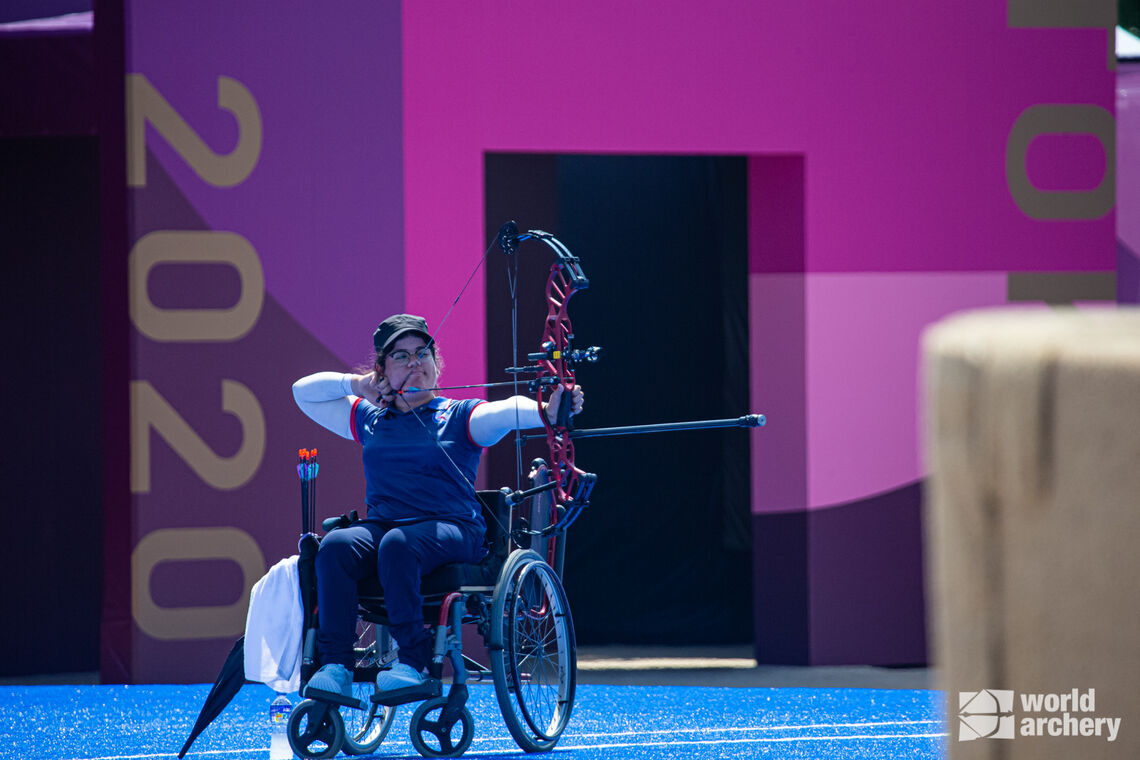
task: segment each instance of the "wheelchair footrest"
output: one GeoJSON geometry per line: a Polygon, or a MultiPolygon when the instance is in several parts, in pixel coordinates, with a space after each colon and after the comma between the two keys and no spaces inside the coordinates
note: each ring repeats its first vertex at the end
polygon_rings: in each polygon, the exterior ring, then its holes
{"type": "Polygon", "coordinates": [[[442,690],[442,685],[439,679],[428,677],[422,684],[381,694],[373,694],[371,698],[372,702],[385,706],[396,706],[435,698],[441,696],[442,690]]]}
{"type": "Polygon", "coordinates": [[[356,699],[346,697],[341,694],[313,688],[306,688],[303,697],[310,699],[329,703],[344,707],[350,707],[356,709],[366,710],[368,704],[356,699]]]}

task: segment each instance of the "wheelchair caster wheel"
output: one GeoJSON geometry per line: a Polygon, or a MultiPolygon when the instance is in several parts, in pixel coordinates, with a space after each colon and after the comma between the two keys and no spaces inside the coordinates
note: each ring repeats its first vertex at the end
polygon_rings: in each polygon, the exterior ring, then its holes
{"type": "Polygon", "coordinates": [[[474,726],[472,716],[466,707],[462,708],[457,719],[450,725],[443,725],[440,721],[444,709],[448,702],[447,698],[439,697],[424,701],[416,710],[410,720],[410,731],[412,743],[420,754],[425,757],[457,757],[465,752],[473,740],[474,726]]]}
{"type": "Polygon", "coordinates": [[[332,758],[340,751],[345,738],[345,728],[337,707],[328,703],[311,700],[304,700],[293,709],[287,728],[287,735],[290,746],[296,756],[310,760],[332,758]]]}

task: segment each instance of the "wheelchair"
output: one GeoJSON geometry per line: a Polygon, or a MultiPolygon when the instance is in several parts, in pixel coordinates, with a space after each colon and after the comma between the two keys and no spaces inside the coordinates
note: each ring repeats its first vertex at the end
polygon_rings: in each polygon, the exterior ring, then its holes
{"type": "MultiPolygon", "coordinates": [[[[359,603],[352,700],[337,694],[305,688],[320,665],[316,651],[317,610],[314,561],[320,539],[310,532],[301,539],[299,569],[305,615],[300,692],[305,699],[292,710],[286,733],[293,752],[300,758],[330,758],[342,751],[347,755],[372,755],[389,733],[397,706],[419,702],[408,724],[413,745],[423,757],[456,757],[466,752],[474,736],[474,721],[467,707],[468,681],[491,680],[502,716],[515,743],[526,752],[552,751],[566,727],[573,707],[576,678],[576,645],[571,613],[560,579],[565,546],[558,533],[529,528],[552,524],[548,476],[544,462],[536,461],[531,480],[540,485],[525,492],[478,491],[487,528],[487,555],[476,565],[446,564],[421,577],[425,624],[431,627],[434,645],[425,684],[380,696],[376,692],[375,675],[397,660],[381,589],[375,575],[358,583],[359,603]],[[463,628],[472,625],[485,643],[486,665],[463,653],[463,628]],[[451,682],[444,695],[444,662],[451,666],[451,682]]],[[[353,524],[356,513],[324,521],[325,532],[353,524]]]]}

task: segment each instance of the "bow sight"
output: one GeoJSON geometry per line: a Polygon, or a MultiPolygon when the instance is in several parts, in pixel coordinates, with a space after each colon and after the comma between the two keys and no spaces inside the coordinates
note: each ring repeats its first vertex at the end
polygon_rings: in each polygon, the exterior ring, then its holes
{"type": "MultiPolygon", "coordinates": [[[[604,348],[597,346],[593,346],[583,349],[557,350],[553,341],[547,341],[542,344],[542,351],[527,354],[527,360],[533,362],[562,360],[565,364],[571,366],[583,363],[596,363],[604,354],[604,348]]],[[[528,392],[535,393],[541,387],[556,386],[562,382],[562,378],[557,376],[545,376],[529,380],[526,385],[528,392]]],[[[537,372],[538,368],[534,365],[529,366],[507,367],[504,371],[510,374],[523,374],[537,372]]],[[[574,337],[570,334],[567,338],[567,343],[574,337]]]]}
{"type": "MultiPolygon", "coordinates": [[[[528,354],[527,358],[531,361],[538,361],[544,359],[562,359],[571,364],[584,363],[582,362],[594,363],[598,361],[604,353],[603,347],[594,346],[584,349],[578,349],[557,351],[553,342],[548,341],[542,344],[542,351],[528,354]]],[[[573,339],[574,335],[567,335],[567,343],[573,339]]]]}

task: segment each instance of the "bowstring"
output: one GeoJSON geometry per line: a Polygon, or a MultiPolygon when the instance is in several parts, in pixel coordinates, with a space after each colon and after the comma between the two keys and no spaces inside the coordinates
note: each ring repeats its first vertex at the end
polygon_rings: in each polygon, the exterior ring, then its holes
{"type": "Polygon", "coordinates": [[[435,336],[441,332],[444,325],[465,291],[485,261],[498,239],[497,235],[491,242],[465,282],[463,286],[434,332],[429,332],[429,345],[434,344],[435,340],[435,336]]]}
{"type": "MultiPolygon", "coordinates": [[[[475,483],[469,479],[440,442],[438,434],[431,431],[414,409],[408,410],[436,445],[451,465],[460,483],[471,489],[478,504],[482,505],[475,483]]],[[[465,291],[485,261],[498,240],[498,236],[494,237],[446,313],[434,331],[428,334],[430,347],[436,343],[435,336],[439,334],[447,320],[465,291]]],[[[514,257],[515,277],[511,278],[509,263],[507,268],[509,285],[512,301],[513,364],[517,365],[517,252],[514,257]]],[[[519,413],[516,401],[515,408],[516,424],[515,428],[517,459],[516,490],[521,490],[521,443],[519,427],[519,413]]],[[[490,510],[496,522],[505,535],[510,535],[509,526],[501,523],[495,510],[490,510]]],[[[514,377],[514,387],[517,395],[518,377],[517,372],[514,377]]]]}
{"type": "MultiPolygon", "coordinates": [[[[482,501],[479,496],[477,487],[473,481],[469,479],[450,455],[440,441],[437,433],[433,432],[420,417],[417,411],[417,407],[408,411],[419,423],[427,436],[431,439],[450,464],[454,471],[453,475],[461,485],[471,489],[477,504],[482,505],[482,501]]],[[[497,511],[492,509],[490,513],[505,536],[510,534],[509,525],[504,525],[498,517],[497,511]]]]}

